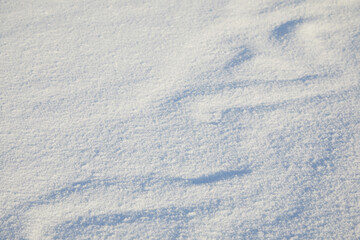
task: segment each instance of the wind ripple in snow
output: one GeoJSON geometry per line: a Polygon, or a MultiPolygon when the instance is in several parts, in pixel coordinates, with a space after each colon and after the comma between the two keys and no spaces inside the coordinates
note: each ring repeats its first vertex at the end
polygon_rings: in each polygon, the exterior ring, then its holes
{"type": "Polygon", "coordinates": [[[29,3],[21,0],[1,2],[0,52],[2,76],[0,84],[1,112],[0,143],[2,147],[0,177],[0,239],[297,239],[358,239],[360,235],[359,185],[360,125],[359,18],[360,6],[357,0],[323,2],[310,0],[224,1],[130,1],[97,0],[77,1],[34,0],[29,3]]]}

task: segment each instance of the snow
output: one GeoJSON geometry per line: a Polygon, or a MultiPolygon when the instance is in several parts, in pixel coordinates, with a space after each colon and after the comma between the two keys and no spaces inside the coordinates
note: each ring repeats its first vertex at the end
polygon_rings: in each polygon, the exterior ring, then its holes
{"type": "Polygon", "coordinates": [[[315,1],[311,0],[264,0],[260,1],[230,0],[199,1],[33,0],[0,0],[0,96],[1,102],[0,147],[0,239],[360,239],[360,0],[315,1]]]}

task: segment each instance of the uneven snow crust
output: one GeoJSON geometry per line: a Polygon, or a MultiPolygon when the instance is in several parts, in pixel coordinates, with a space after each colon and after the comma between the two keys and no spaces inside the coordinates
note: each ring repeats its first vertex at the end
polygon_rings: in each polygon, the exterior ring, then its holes
{"type": "Polygon", "coordinates": [[[360,0],[264,0],[258,1],[240,0],[186,1],[158,0],[147,1],[137,0],[0,0],[0,239],[297,239],[360,239],[360,0]]]}

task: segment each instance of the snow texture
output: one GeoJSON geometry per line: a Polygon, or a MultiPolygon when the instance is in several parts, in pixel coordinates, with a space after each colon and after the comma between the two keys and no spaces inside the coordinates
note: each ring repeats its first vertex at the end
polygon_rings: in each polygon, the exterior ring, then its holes
{"type": "Polygon", "coordinates": [[[167,0],[0,0],[0,124],[0,239],[297,239],[360,239],[360,0],[262,0],[258,1],[242,0],[183,1],[167,0]]]}

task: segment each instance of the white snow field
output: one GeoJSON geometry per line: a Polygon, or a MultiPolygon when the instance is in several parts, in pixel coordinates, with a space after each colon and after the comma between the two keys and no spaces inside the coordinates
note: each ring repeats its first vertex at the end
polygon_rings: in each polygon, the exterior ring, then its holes
{"type": "Polygon", "coordinates": [[[0,239],[300,239],[360,239],[360,0],[183,0],[0,0],[0,147],[0,239]]]}

